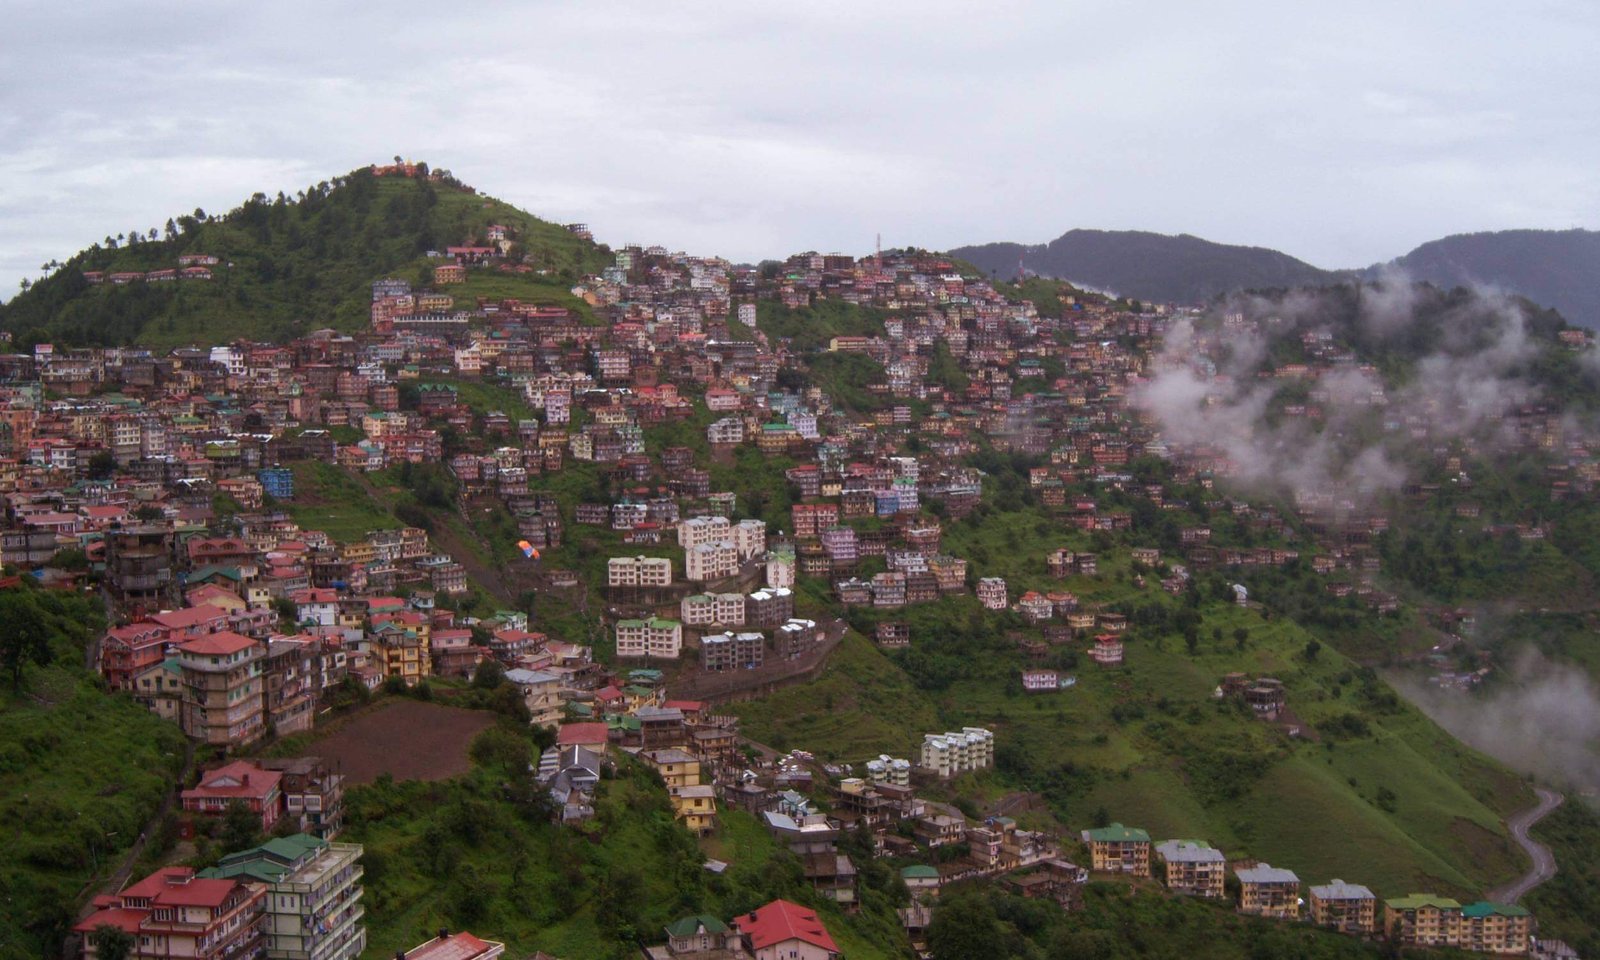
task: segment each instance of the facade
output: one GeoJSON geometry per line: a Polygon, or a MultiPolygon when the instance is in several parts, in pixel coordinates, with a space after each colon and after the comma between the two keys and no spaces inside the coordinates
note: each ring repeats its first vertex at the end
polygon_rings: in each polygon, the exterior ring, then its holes
{"type": "Polygon", "coordinates": [[[658,618],[652,618],[647,620],[628,619],[618,621],[615,628],[616,644],[616,656],[621,657],[653,657],[669,659],[676,659],[681,652],[682,638],[682,625],[677,621],[658,618]]]}
{"type": "Polygon", "coordinates": [[[1336,879],[1325,885],[1312,886],[1309,891],[1309,906],[1312,922],[1344,933],[1361,936],[1371,936],[1377,931],[1377,900],[1368,888],[1336,879]]]}
{"type": "Polygon", "coordinates": [[[685,556],[685,576],[687,580],[701,582],[719,579],[737,573],[739,568],[739,558],[736,545],[731,539],[697,544],[686,549],[685,556]]]}
{"type": "MultiPolygon", "coordinates": [[[[204,957],[251,958],[261,957],[266,947],[265,884],[199,877],[188,867],[166,867],[112,895],[94,898],[95,911],[73,929],[87,935],[103,924],[114,926],[134,937],[135,947],[132,956],[141,960],[191,960],[204,957]]],[[[85,936],[85,960],[98,960],[93,939],[85,936]]]]}
{"type": "Polygon", "coordinates": [[[607,567],[607,581],[609,587],[641,587],[654,588],[667,587],[672,584],[672,563],[669,558],[638,557],[616,557],[609,559],[607,567]]]}
{"type": "Polygon", "coordinates": [[[728,632],[704,636],[701,640],[701,652],[704,669],[711,672],[723,672],[760,667],[764,663],[765,651],[765,639],[762,633],[750,631],[736,633],[728,632]]]}
{"type": "Polygon", "coordinates": [[[966,727],[961,731],[925,735],[919,758],[919,766],[941,778],[948,778],[967,771],[989,768],[993,764],[994,748],[993,733],[984,728],[966,727]]]}
{"type": "Polygon", "coordinates": [[[191,640],[178,646],[178,657],[184,691],[180,724],[186,735],[207,745],[231,748],[246,744],[260,737],[265,731],[261,674],[265,645],[235,633],[225,631],[191,640]]]}
{"type": "Polygon", "coordinates": [[[361,859],[363,849],[359,844],[333,843],[304,833],[272,840],[259,847],[223,857],[217,867],[201,872],[201,876],[266,883],[268,892],[265,903],[268,958],[272,960],[354,960],[366,948],[361,859]]]}
{"type": "Polygon", "coordinates": [[[1209,898],[1220,898],[1224,896],[1226,860],[1221,852],[1202,841],[1169,840],[1156,846],[1156,851],[1163,865],[1165,885],[1174,892],[1209,898]]]}
{"type": "Polygon", "coordinates": [[[1149,877],[1151,873],[1151,842],[1148,832],[1135,828],[1128,828],[1119,823],[1114,823],[1106,827],[1083,831],[1082,838],[1091,851],[1091,870],[1098,872],[1126,873],[1137,877],[1149,877]]]}
{"type": "Polygon", "coordinates": [[[1297,876],[1290,870],[1271,867],[1268,863],[1260,864],[1235,871],[1241,885],[1240,913],[1291,920],[1300,918],[1300,884],[1297,876]]]}

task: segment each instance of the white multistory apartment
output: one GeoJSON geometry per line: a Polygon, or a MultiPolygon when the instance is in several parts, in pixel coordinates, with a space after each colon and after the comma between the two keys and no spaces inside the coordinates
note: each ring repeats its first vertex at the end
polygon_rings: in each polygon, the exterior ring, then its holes
{"type": "Polygon", "coordinates": [[[608,585],[612,587],[666,587],[672,584],[672,564],[669,558],[636,557],[612,557],[608,563],[608,585]]]}
{"type": "Polygon", "coordinates": [[[881,783],[902,786],[910,786],[911,763],[905,759],[892,757],[885,754],[867,762],[868,779],[875,783],[881,783]]]}
{"type": "Polygon", "coordinates": [[[766,548],[766,522],[759,519],[744,519],[733,527],[733,536],[741,560],[748,559],[764,552],[766,548]]]}
{"type": "Polygon", "coordinates": [[[685,550],[685,575],[687,580],[700,582],[718,579],[738,573],[739,561],[737,547],[731,539],[718,542],[702,543],[685,550]]]}
{"type": "Polygon", "coordinates": [[[790,589],[794,587],[796,575],[796,555],[792,546],[784,546],[772,549],[767,554],[765,575],[767,587],[775,589],[781,588],[790,589]]]}
{"type": "Polygon", "coordinates": [[[739,418],[730,416],[718,420],[710,424],[707,429],[708,442],[715,445],[720,444],[730,445],[743,443],[745,437],[744,422],[739,418]]]}
{"type": "Polygon", "coordinates": [[[996,577],[986,577],[979,580],[977,586],[977,597],[984,608],[991,610],[1005,610],[1009,605],[1006,581],[1002,578],[996,577]]]}
{"type": "Polygon", "coordinates": [[[693,594],[683,598],[680,602],[680,621],[687,626],[707,626],[716,622],[716,597],[710,594],[693,594]]]}
{"type": "Polygon", "coordinates": [[[941,734],[926,734],[921,747],[919,766],[941,778],[948,778],[967,771],[987,768],[993,765],[994,743],[992,732],[983,728],[965,727],[959,732],[948,732],[941,734]]]}
{"type": "Polygon", "coordinates": [[[678,621],[655,618],[645,620],[619,620],[616,625],[616,656],[621,657],[648,657],[676,659],[681,652],[682,626],[678,621]]]}
{"type": "Polygon", "coordinates": [[[353,960],[366,949],[361,858],[364,849],[358,844],[331,842],[301,833],[290,837],[273,839],[262,846],[223,857],[217,866],[202,872],[199,877],[249,881],[270,878],[265,902],[267,942],[265,955],[270,958],[295,958],[299,960],[353,960]]]}
{"type": "Polygon", "coordinates": [[[744,595],[739,593],[720,593],[713,596],[715,623],[727,626],[743,626],[746,620],[746,599],[744,595]]]}
{"type": "Polygon", "coordinates": [[[727,517],[719,516],[710,517],[693,517],[679,521],[677,531],[679,544],[686,549],[702,544],[734,539],[733,526],[727,517]]]}

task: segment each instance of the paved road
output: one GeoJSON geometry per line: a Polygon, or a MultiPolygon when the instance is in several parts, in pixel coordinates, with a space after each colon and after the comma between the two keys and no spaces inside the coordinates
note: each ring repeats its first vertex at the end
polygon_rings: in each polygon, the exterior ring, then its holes
{"type": "Polygon", "coordinates": [[[1507,821],[1514,840],[1529,854],[1532,861],[1531,869],[1521,878],[1487,893],[1487,900],[1503,903],[1515,903],[1532,890],[1555,876],[1558,868],[1553,855],[1547,846],[1530,839],[1529,830],[1564,801],[1564,796],[1557,792],[1537,786],[1538,804],[1516,814],[1507,821]]]}

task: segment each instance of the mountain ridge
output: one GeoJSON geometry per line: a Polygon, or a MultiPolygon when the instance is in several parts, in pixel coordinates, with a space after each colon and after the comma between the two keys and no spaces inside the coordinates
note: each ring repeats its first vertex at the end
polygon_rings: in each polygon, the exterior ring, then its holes
{"type": "Polygon", "coordinates": [[[1600,328],[1600,289],[1588,279],[1600,274],[1600,232],[1576,228],[1568,230],[1508,230],[1449,235],[1423,244],[1391,260],[1361,268],[1323,269],[1272,248],[1217,243],[1187,233],[1174,235],[1132,230],[1115,231],[1079,228],[1043,244],[999,242],[951,248],[949,253],[997,276],[1014,275],[1019,263],[1030,272],[1142,299],[1178,302],[1204,301],[1234,290],[1271,287],[1324,285],[1375,277],[1398,268],[1414,279],[1445,287],[1472,285],[1495,286],[1555,308],[1575,324],[1600,328]]]}

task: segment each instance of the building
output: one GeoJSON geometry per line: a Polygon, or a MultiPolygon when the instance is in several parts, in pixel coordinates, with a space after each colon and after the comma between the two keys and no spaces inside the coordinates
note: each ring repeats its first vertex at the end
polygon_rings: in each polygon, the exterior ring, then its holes
{"type": "Polygon", "coordinates": [[[967,771],[987,768],[993,765],[994,749],[993,733],[984,728],[964,727],[962,731],[925,735],[919,758],[919,767],[941,778],[948,778],[967,771]]]}
{"type": "Polygon", "coordinates": [[[196,958],[254,958],[262,956],[266,946],[265,884],[237,880],[199,877],[189,867],[166,867],[122,889],[118,894],[94,898],[95,911],[73,928],[85,936],[85,960],[98,960],[93,938],[86,936],[102,925],[114,926],[134,938],[135,946],[131,956],[140,960],[192,960],[196,958]]]}
{"type": "Polygon", "coordinates": [[[1124,643],[1120,637],[1110,634],[1103,634],[1095,638],[1090,653],[1091,658],[1104,667],[1120,666],[1124,661],[1124,643]]]}
{"type": "Polygon", "coordinates": [[[265,906],[268,957],[272,960],[353,960],[366,948],[361,859],[363,849],[359,844],[333,843],[304,833],[271,840],[259,847],[223,857],[216,867],[203,871],[199,876],[266,883],[268,890],[265,906]]]}
{"type": "Polygon", "coordinates": [[[505,952],[505,943],[483,940],[468,932],[462,931],[453,933],[442,929],[438,936],[398,955],[396,960],[494,960],[505,952]]]}
{"type": "Polygon", "coordinates": [[[765,646],[765,636],[759,632],[747,631],[738,633],[726,632],[704,636],[701,640],[701,652],[704,669],[710,672],[724,672],[741,669],[754,669],[764,664],[765,646]]]}
{"type": "Polygon", "coordinates": [[[1384,932],[1387,939],[1398,945],[1424,947],[1456,946],[1460,943],[1462,907],[1458,901],[1430,894],[1414,893],[1407,897],[1385,900],[1384,932]]]}
{"type": "Polygon", "coordinates": [[[814,911],[786,900],[776,900],[756,910],[735,919],[734,924],[757,960],[840,960],[841,952],[814,911]]]}
{"type": "Polygon", "coordinates": [[[248,761],[236,761],[225,766],[203,773],[196,787],[181,792],[181,807],[188,813],[214,817],[222,817],[234,803],[241,803],[258,818],[262,832],[270,831],[282,815],[284,807],[280,773],[263,769],[248,761]]]}
{"type": "Polygon", "coordinates": [[[280,788],[283,794],[285,816],[296,822],[300,831],[327,840],[332,840],[342,829],[344,776],[334,772],[322,758],[313,756],[269,760],[261,761],[264,768],[281,774],[280,788]]]}
{"type": "Polygon", "coordinates": [[[618,621],[615,628],[616,644],[616,656],[621,657],[655,657],[675,660],[681,652],[682,636],[682,626],[680,622],[661,618],[651,618],[647,620],[629,619],[618,621]]]}
{"type": "Polygon", "coordinates": [[[1533,920],[1528,910],[1518,905],[1482,901],[1464,906],[1461,911],[1460,947],[1477,952],[1525,956],[1529,954],[1533,940],[1533,920]]]}
{"type": "Polygon", "coordinates": [[[737,548],[732,539],[714,542],[702,543],[687,548],[685,554],[685,575],[687,580],[699,582],[714,580],[733,575],[739,571],[739,560],[737,548]]]}
{"type": "Polygon", "coordinates": [[[291,500],[294,496],[294,474],[288,467],[270,467],[258,471],[257,478],[264,494],[278,500],[291,500]]]}
{"type": "Polygon", "coordinates": [[[1098,872],[1126,873],[1137,877],[1149,877],[1151,873],[1151,841],[1148,833],[1140,829],[1126,827],[1118,822],[1105,827],[1082,831],[1082,840],[1090,848],[1092,870],[1098,872]]]}
{"type": "Polygon", "coordinates": [[[988,577],[979,579],[977,587],[977,598],[986,610],[1005,610],[1009,606],[1009,602],[1006,582],[1003,578],[995,577],[988,577]]]}
{"type": "Polygon", "coordinates": [[[1371,936],[1377,931],[1376,898],[1368,888],[1335,879],[1328,884],[1310,887],[1309,905],[1312,922],[1317,925],[1360,936],[1371,936]]]}
{"type": "Polygon", "coordinates": [[[530,724],[554,728],[563,718],[564,704],[561,695],[561,677],[554,673],[538,670],[515,669],[505,672],[505,679],[517,687],[530,713],[530,724]]]}
{"type": "Polygon", "coordinates": [[[638,557],[614,557],[609,560],[607,566],[608,587],[641,587],[652,588],[667,587],[672,584],[672,562],[669,558],[638,557]]]}
{"type": "Polygon", "coordinates": [[[1179,893],[1210,898],[1220,898],[1224,896],[1226,860],[1221,852],[1202,841],[1180,840],[1169,840],[1157,845],[1155,849],[1164,867],[1164,881],[1169,889],[1179,893]]]}
{"type": "Polygon", "coordinates": [[[1272,867],[1268,864],[1263,863],[1235,871],[1241,885],[1240,913],[1280,919],[1298,919],[1300,914],[1300,884],[1297,876],[1290,870],[1272,867]]]}
{"type": "Polygon", "coordinates": [[[236,633],[225,631],[187,641],[177,648],[184,693],[180,715],[182,729],[186,735],[207,745],[231,748],[246,744],[261,736],[265,728],[262,690],[261,667],[266,645],[236,633]]]}

